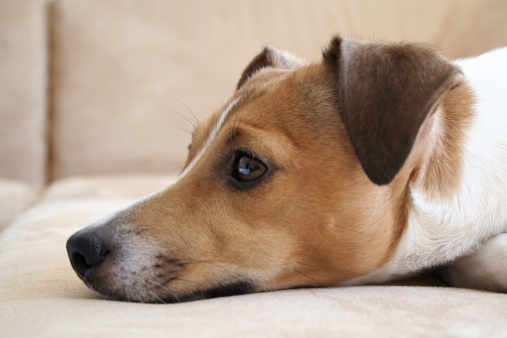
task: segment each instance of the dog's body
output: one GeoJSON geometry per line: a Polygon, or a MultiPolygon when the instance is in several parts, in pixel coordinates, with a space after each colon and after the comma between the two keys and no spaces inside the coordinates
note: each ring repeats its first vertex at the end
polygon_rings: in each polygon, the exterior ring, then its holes
{"type": "MultiPolygon", "coordinates": [[[[441,158],[435,159],[427,165],[452,166],[449,162],[461,162],[459,171],[439,169],[440,180],[455,181],[451,192],[439,191],[446,183],[433,184],[429,186],[423,182],[411,186],[411,209],[406,231],[392,260],[384,267],[368,275],[349,282],[350,283],[378,282],[426,268],[445,264],[476,249],[486,241],[487,245],[479,248],[474,258],[458,261],[444,273],[454,284],[473,287],[507,291],[507,234],[490,239],[507,231],[507,48],[502,48],[475,58],[455,61],[463,72],[471,92],[453,103],[461,109],[471,109],[471,117],[464,131],[461,154],[450,152],[441,158]],[[474,276],[482,280],[473,283],[474,276]],[[462,106],[471,103],[473,99],[471,107],[462,106]]],[[[462,110],[453,118],[460,119],[464,117],[462,110]]],[[[435,140],[442,143],[443,134],[435,140]]],[[[440,121],[436,124],[441,124],[445,116],[440,116],[440,121]]],[[[460,122],[450,120],[453,125],[460,122]]]]}
{"type": "Polygon", "coordinates": [[[334,38],[319,64],[307,64],[286,52],[267,48],[253,60],[243,73],[235,93],[228,103],[195,131],[185,168],[173,185],[94,225],[75,234],[67,244],[70,259],[77,273],[89,286],[112,298],[140,301],[178,301],[241,293],[307,286],[352,285],[385,281],[433,267],[447,265],[443,274],[451,284],[507,292],[507,48],[494,51],[479,57],[452,63],[427,45],[363,43],[334,38]]]}

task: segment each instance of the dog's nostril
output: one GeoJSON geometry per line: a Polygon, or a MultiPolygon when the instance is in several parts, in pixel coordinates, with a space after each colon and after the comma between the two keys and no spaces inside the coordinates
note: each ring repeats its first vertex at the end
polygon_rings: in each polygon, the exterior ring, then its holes
{"type": "Polygon", "coordinates": [[[96,266],[97,266],[111,253],[111,249],[107,247],[103,239],[96,233],[86,231],[84,232],[79,232],[73,235],[67,242],[67,249],[69,258],[74,269],[79,276],[83,278],[96,266]]]}
{"type": "Polygon", "coordinates": [[[71,263],[78,274],[82,276],[86,273],[86,271],[90,269],[93,265],[88,264],[85,257],[79,253],[75,252],[76,253],[73,253],[70,259],[71,259],[71,263]]]}

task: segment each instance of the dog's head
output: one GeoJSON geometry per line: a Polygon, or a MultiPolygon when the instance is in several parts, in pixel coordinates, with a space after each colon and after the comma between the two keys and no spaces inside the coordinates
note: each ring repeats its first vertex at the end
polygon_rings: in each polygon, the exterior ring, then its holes
{"type": "Polygon", "coordinates": [[[391,258],[405,227],[408,211],[408,183],[416,176],[431,139],[434,114],[446,93],[459,82],[459,70],[433,49],[425,45],[405,44],[360,43],[335,38],[324,52],[321,63],[308,64],[286,52],[268,46],[246,68],[230,101],[195,130],[184,170],[174,184],[73,235],[67,244],[70,259],[78,275],[92,288],[114,299],[149,302],[172,302],[234,294],[308,286],[330,286],[373,272],[391,258]]]}

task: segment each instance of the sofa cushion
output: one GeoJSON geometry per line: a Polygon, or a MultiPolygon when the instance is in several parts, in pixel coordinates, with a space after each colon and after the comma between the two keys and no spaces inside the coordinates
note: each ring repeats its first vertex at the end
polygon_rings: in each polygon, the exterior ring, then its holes
{"type": "Polygon", "coordinates": [[[46,0],[0,0],[0,177],[26,180],[40,185],[46,181],[46,164],[47,144],[46,139],[47,67],[46,0]]]}
{"type": "Polygon", "coordinates": [[[252,1],[221,0],[213,1],[150,0],[141,2],[118,0],[62,0],[56,2],[53,36],[54,44],[54,110],[52,175],[57,178],[69,175],[128,172],[163,172],[180,169],[191,137],[177,128],[192,130],[192,126],[185,118],[193,120],[192,113],[202,120],[222,104],[233,91],[243,69],[264,44],[275,44],[313,60],[320,58],[320,48],[326,45],[334,33],[369,38],[382,38],[392,40],[418,40],[438,44],[450,57],[464,57],[507,44],[506,2],[494,0],[413,0],[384,0],[252,1]]]}
{"type": "MultiPolygon", "coordinates": [[[[39,293],[30,298],[0,300],[0,332],[6,337],[20,336],[47,337],[98,337],[102,336],[113,337],[503,337],[507,328],[504,314],[507,309],[505,296],[466,290],[435,288],[380,286],[292,290],[207,300],[190,303],[160,305],[116,302],[96,299],[90,293],[73,291],[73,287],[62,283],[50,293],[51,286],[40,287],[39,293]]],[[[44,280],[48,283],[62,282],[62,278],[44,280]]]]}
{"type": "Polygon", "coordinates": [[[75,177],[54,182],[47,190],[36,205],[27,210],[0,234],[0,299],[14,299],[44,296],[49,291],[67,290],[71,285],[78,293],[87,292],[86,287],[82,288],[81,282],[74,284],[75,275],[70,267],[66,253],[65,244],[67,239],[71,234],[112,212],[128,205],[137,199],[154,191],[170,183],[174,179],[169,176],[160,177],[152,176],[121,176],[117,177],[99,177],[87,178],[75,177]]]}
{"type": "Polygon", "coordinates": [[[105,300],[85,286],[72,270],[65,251],[66,240],[75,231],[142,196],[170,183],[171,177],[122,176],[118,177],[72,178],[55,182],[45,195],[42,201],[21,216],[0,235],[0,337],[21,336],[56,337],[78,336],[141,337],[169,336],[184,337],[206,336],[249,337],[268,336],[272,337],[347,336],[458,336],[462,337],[499,336],[507,332],[507,295],[437,286],[442,284],[431,278],[374,286],[290,290],[198,301],[179,304],[139,304],[105,300]]]}
{"type": "Polygon", "coordinates": [[[40,189],[36,185],[28,183],[24,181],[9,179],[4,179],[0,178],[0,231],[14,220],[20,213],[26,209],[36,201],[38,197],[40,189]]]}
{"type": "Polygon", "coordinates": [[[61,201],[102,200],[106,202],[113,200],[125,200],[132,201],[154,192],[168,185],[175,179],[176,175],[116,175],[84,176],[77,176],[59,180],[52,183],[46,190],[41,201],[45,203],[61,201]]]}

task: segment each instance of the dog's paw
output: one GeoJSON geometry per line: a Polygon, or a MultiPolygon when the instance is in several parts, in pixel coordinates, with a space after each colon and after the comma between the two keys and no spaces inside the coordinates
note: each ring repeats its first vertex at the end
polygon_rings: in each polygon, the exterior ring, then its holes
{"type": "Polygon", "coordinates": [[[492,238],[486,242],[474,253],[470,255],[462,257],[443,268],[440,273],[443,279],[453,286],[507,293],[507,232],[492,238]]]}

